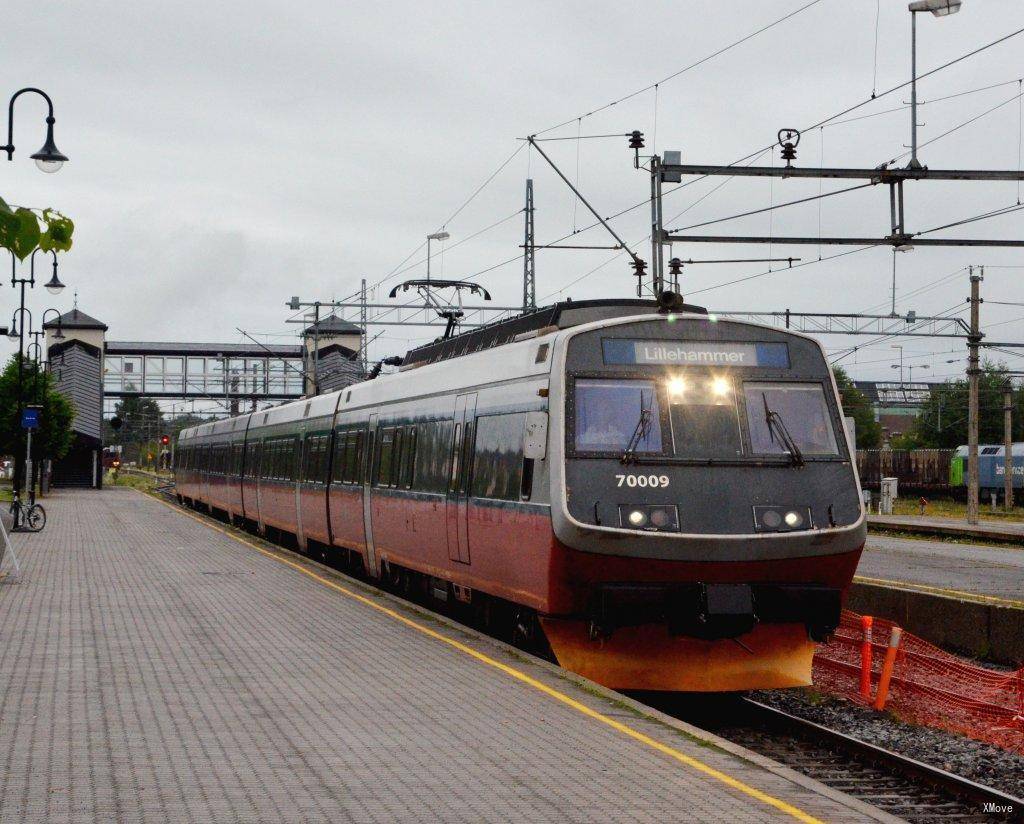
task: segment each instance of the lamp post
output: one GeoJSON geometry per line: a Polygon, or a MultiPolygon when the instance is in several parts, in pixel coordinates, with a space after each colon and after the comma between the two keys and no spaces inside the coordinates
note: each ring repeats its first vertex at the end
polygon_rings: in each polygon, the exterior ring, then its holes
{"type": "Polygon", "coordinates": [[[899,349],[900,355],[899,365],[893,364],[891,368],[900,370],[900,382],[902,386],[904,381],[903,350],[904,349],[903,345],[892,345],[890,348],[899,349]]]}
{"type": "MultiPolygon", "coordinates": [[[[23,390],[24,382],[25,332],[32,332],[32,312],[25,307],[25,287],[34,288],[35,284],[34,267],[35,256],[40,251],[37,247],[30,257],[30,278],[17,277],[15,254],[11,252],[12,269],[11,274],[11,285],[15,288],[20,287],[20,296],[19,307],[15,310],[8,336],[13,340],[18,340],[18,418],[20,422],[24,404],[23,390]],[[26,312],[28,316],[28,330],[26,330],[26,312]]],[[[58,294],[64,287],[57,274],[58,262],[55,250],[49,250],[52,257],[52,276],[50,281],[45,284],[45,288],[52,294],[58,294]]],[[[16,496],[21,489],[19,473],[15,472],[13,483],[13,491],[16,496]]]]}
{"type": "Polygon", "coordinates": [[[446,230],[427,235],[427,250],[428,254],[427,261],[427,281],[429,281],[431,276],[431,241],[444,241],[450,238],[450,234],[446,230]]]}
{"type": "Polygon", "coordinates": [[[55,122],[53,104],[51,98],[42,90],[32,87],[25,87],[14,93],[10,99],[8,117],[8,136],[6,145],[0,146],[0,150],[6,151],[9,161],[13,160],[13,155],[15,148],[13,141],[13,126],[14,106],[17,99],[22,95],[28,93],[35,93],[44,98],[48,106],[48,114],[46,118],[47,130],[46,137],[43,147],[37,152],[31,156],[35,161],[38,168],[45,173],[53,173],[59,171],[68,158],[58,150],[54,142],[53,127],[55,122]]]}
{"type": "Polygon", "coordinates": [[[908,5],[908,9],[911,15],[912,25],[911,51],[912,61],[911,100],[911,157],[907,168],[919,169],[923,167],[917,157],[917,103],[916,80],[916,17],[918,13],[928,12],[937,17],[944,17],[958,12],[962,5],[962,0],[916,0],[908,5]]]}

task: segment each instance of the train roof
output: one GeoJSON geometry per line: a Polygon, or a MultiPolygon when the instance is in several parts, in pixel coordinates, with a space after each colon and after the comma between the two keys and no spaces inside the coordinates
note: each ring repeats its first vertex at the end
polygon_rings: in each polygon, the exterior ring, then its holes
{"type": "MultiPolygon", "coordinates": [[[[979,455],[984,456],[996,455],[1000,456],[1004,455],[1004,444],[979,444],[978,449],[979,455]]],[[[1024,456],[1024,442],[1016,442],[1011,445],[1011,456],[1024,456]]],[[[968,453],[968,445],[960,445],[955,449],[955,454],[960,457],[966,457],[968,453]]]]}
{"type": "MultiPolygon", "coordinates": [[[[547,328],[564,329],[596,321],[658,312],[661,308],[657,301],[638,299],[597,299],[580,301],[567,300],[504,320],[499,321],[409,350],[404,360],[405,365],[434,363],[511,343],[519,336],[547,328]]],[[[678,309],[679,313],[707,314],[707,309],[697,306],[684,304],[678,309]]]]}

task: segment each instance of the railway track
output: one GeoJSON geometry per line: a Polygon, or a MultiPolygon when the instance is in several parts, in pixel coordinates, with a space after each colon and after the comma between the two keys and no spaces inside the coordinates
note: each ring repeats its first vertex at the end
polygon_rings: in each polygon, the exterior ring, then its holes
{"type": "Polygon", "coordinates": [[[640,699],[660,710],[714,733],[913,824],[931,824],[936,821],[981,822],[1024,820],[1024,801],[999,791],[747,698],[725,697],[694,701],[693,696],[644,696],[640,699]]]}
{"type": "MultiPolygon", "coordinates": [[[[698,696],[691,694],[644,693],[632,696],[656,709],[714,733],[913,824],[932,824],[936,821],[991,822],[995,820],[1024,821],[1024,800],[830,729],[753,700],[730,695],[698,696]]],[[[173,484],[163,484],[153,490],[174,501],[173,484]]],[[[432,609],[444,608],[436,604],[425,604],[432,609]]],[[[393,588],[384,588],[392,594],[400,594],[393,588]]],[[[475,630],[488,630],[474,624],[475,630]]],[[[413,602],[424,603],[413,596],[413,602]]],[[[457,621],[463,617],[453,613],[457,621]]]]}

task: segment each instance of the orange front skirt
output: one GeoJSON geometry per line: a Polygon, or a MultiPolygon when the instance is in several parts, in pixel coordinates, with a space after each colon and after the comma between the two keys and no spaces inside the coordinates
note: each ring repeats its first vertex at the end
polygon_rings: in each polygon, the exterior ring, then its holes
{"type": "Polygon", "coordinates": [[[541,623],[560,666],[612,689],[711,692],[743,691],[756,689],[806,686],[811,683],[811,666],[815,646],[802,624],[762,624],[735,640],[707,640],[670,636],[665,625],[647,625],[617,629],[609,639],[589,640],[586,621],[549,618],[541,618],[541,623]]]}

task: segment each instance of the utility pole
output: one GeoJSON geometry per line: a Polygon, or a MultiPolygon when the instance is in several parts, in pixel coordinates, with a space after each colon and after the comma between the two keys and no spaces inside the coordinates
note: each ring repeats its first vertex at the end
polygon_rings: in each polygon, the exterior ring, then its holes
{"type": "Polygon", "coordinates": [[[1013,499],[1014,463],[1012,453],[1012,404],[1013,396],[1011,379],[1007,378],[1004,388],[1004,506],[1007,511],[1011,510],[1013,506],[1013,499]]]}
{"type": "Polygon", "coordinates": [[[523,313],[530,312],[536,310],[535,275],[535,252],[534,213],[533,179],[526,179],[526,186],[524,248],[523,289],[523,313]]]}
{"type": "Polygon", "coordinates": [[[367,349],[368,343],[367,339],[368,317],[367,294],[367,286],[365,278],[361,279],[360,300],[360,321],[361,335],[360,366],[362,374],[365,375],[367,371],[367,349]]]}
{"type": "Polygon", "coordinates": [[[653,155],[650,160],[651,180],[652,259],[651,272],[652,290],[656,299],[664,289],[664,282],[662,244],[663,235],[662,186],[661,159],[659,155],[653,155]]]}
{"type": "Polygon", "coordinates": [[[979,266],[979,273],[975,275],[972,265],[969,270],[971,292],[970,303],[970,333],[968,339],[968,369],[969,395],[968,428],[968,489],[967,520],[970,525],[977,525],[979,518],[979,467],[978,463],[979,419],[979,344],[981,339],[979,315],[980,303],[980,284],[983,279],[984,268],[979,266]]]}

